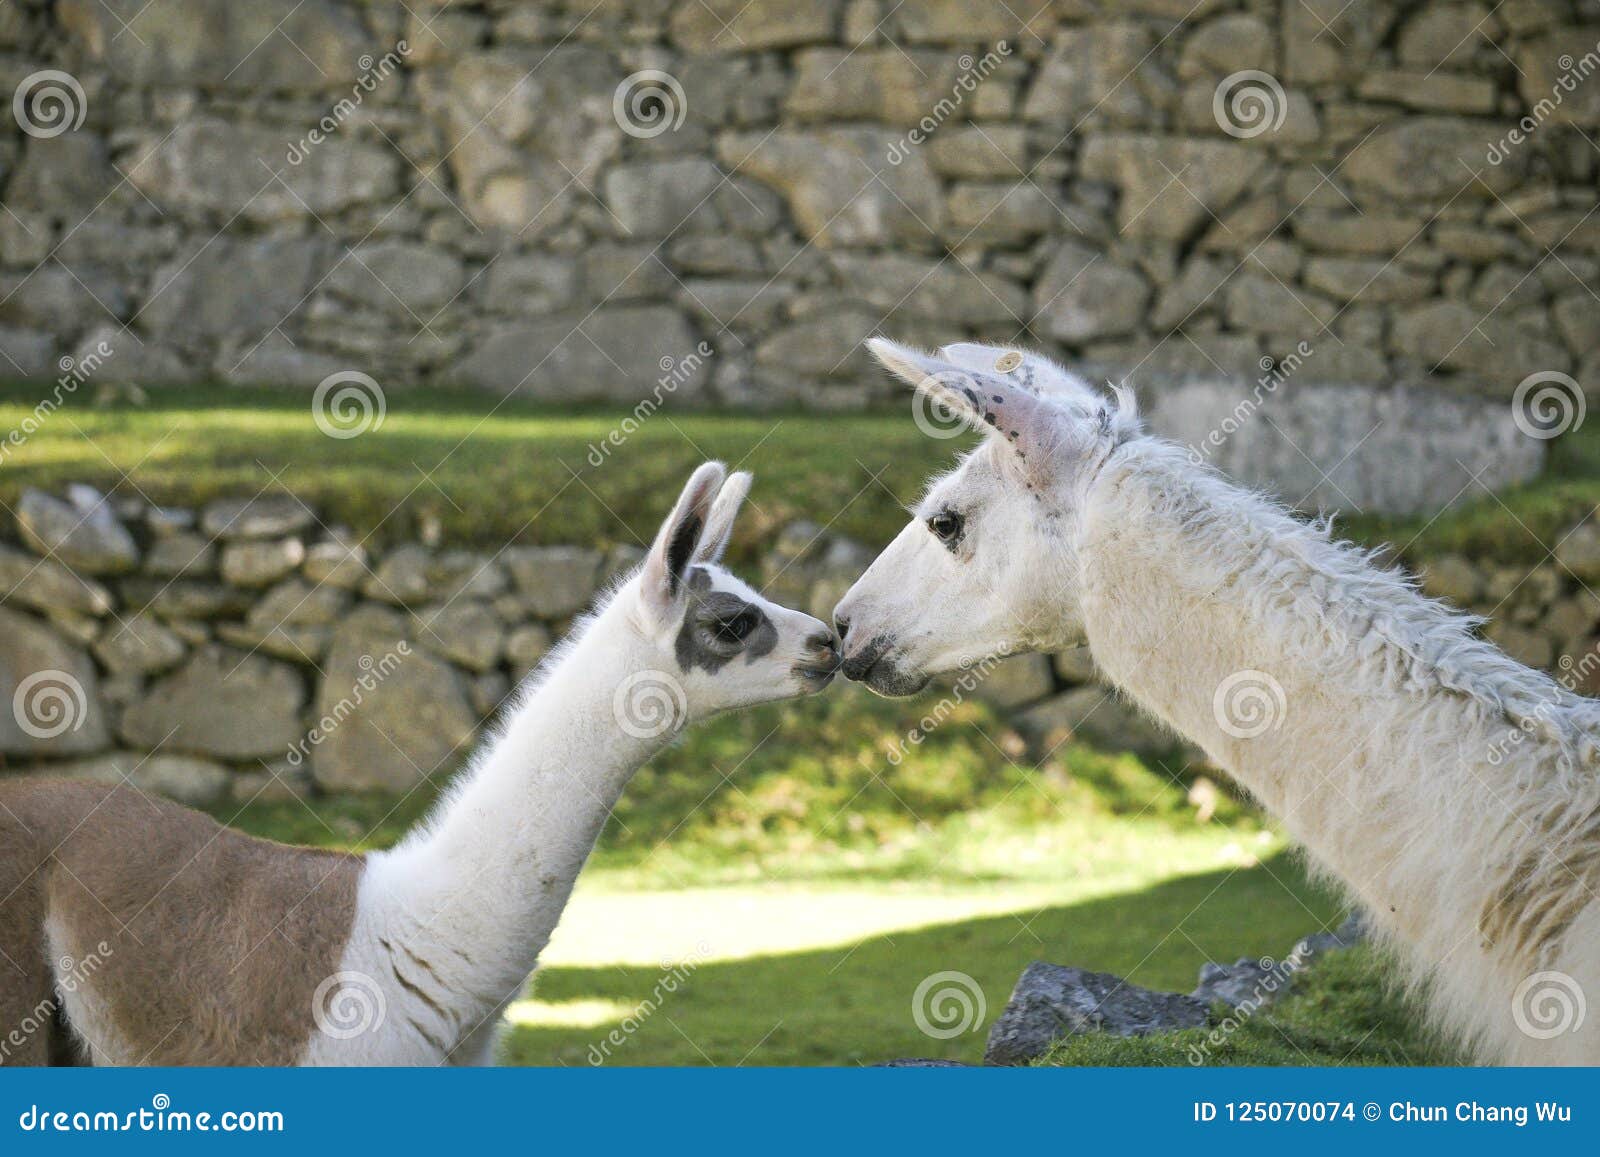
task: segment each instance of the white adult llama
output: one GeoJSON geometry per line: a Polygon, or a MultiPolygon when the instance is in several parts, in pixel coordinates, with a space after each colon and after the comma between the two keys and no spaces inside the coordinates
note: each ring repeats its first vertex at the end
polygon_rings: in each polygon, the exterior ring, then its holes
{"type": "Polygon", "coordinates": [[[273,844],[221,827],[207,817],[124,787],[45,781],[0,783],[0,1026],[0,1061],[28,1064],[487,1064],[502,1010],[521,990],[562,913],[571,889],[613,805],[636,770],[688,723],[723,710],[820,691],[838,667],[832,632],[815,618],[770,603],[718,565],[751,478],[708,462],[693,475],[644,562],[528,681],[505,721],[431,819],[390,851],[360,857],[273,844]]]}
{"type": "Polygon", "coordinates": [[[1585,1015],[1600,983],[1600,705],[1515,662],[1473,633],[1473,620],[1419,594],[1409,579],[1373,565],[1370,556],[1195,462],[1184,448],[1143,434],[1129,390],[1106,397],[1058,366],[1026,352],[960,343],[930,356],[879,338],[868,343],[882,364],[989,435],[954,471],[933,481],[908,525],[836,607],[847,675],[886,695],[911,695],[935,675],[995,653],[1055,650],[1087,641],[1099,670],[1120,691],[1228,769],[1356,897],[1411,967],[1439,1021],[1488,1062],[1600,1064],[1600,1016],[1585,1015]]]}

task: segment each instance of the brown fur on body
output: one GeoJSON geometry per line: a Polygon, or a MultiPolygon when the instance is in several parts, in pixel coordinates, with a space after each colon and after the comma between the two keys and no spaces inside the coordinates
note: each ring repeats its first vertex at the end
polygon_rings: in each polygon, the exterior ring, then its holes
{"type": "Polygon", "coordinates": [[[126,787],[43,780],[0,783],[0,1042],[0,1063],[39,1064],[81,1061],[118,1064],[284,1065],[297,1062],[315,1026],[311,1007],[317,986],[336,971],[352,924],[362,860],[357,856],[274,844],[227,829],[206,816],[126,787]]]}

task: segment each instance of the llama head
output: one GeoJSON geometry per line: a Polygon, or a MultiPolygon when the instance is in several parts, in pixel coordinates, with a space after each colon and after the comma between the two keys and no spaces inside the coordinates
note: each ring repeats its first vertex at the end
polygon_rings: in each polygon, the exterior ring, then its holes
{"type": "Polygon", "coordinates": [[[914,694],[933,675],[963,668],[993,655],[1064,647],[1082,640],[1082,618],[1076,541],[1085,494],[1107,456],[1138,429],[1131,395],[1121,389],[1114,400],[1043,357],[1021,351],[966,343],[944,347],[932,356],[877,337],[867,344],[880,363],[916,387],[919,416],[933,406],[987,436],[953,471],[932,481],[908,524],[834,609],[847,675],[886,695],[914,694]]]}
{"type": "Polygon", "coordinates": [[[741,472],[728,475],[721,463],[709,462],[696,469],[657,536],[636,579],[637,625],[653,651],[649,664],[668,674],[681,690],[689,716],[700,717],[727,709],[817,692],[829,684],[840,660],[833,631],[819,619],[771,602],[720,565],[739,509],[750,489],[751,475],[741,472]]]}

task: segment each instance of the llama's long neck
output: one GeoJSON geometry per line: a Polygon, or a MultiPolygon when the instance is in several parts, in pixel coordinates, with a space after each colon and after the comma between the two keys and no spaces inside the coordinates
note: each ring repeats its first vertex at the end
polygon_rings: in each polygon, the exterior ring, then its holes
{"type": "Polygon", "coordinates": [[[640,766],[672,737],[670,728],[620,726],[616,706],[619,687],[659,662],[626,618],[627,599],[618,599],[557,656],[441,806],[438,815],[391,852],[373,858],[371,872],[383,879],[386,909],[380,920],[401,964],[409,954],[427,962],[426,969],[442,980],[429,999],[446,1007],[446,1031],[470,1032],[519,991],[555,928],[578,875],[622,790],[640,766]]]}
{"type": "Polygon", "coordinates": [[[1593,706],[1471,636],[1466,623],[1415,593],[1402,581],[1273,506],[1185,463],[1174,448],[1152,443],[1125,448],[1095,483],[1085,507],[1082,547],[1086,626],[1097,663],[1111,680],[1179,733],[1193,739],[1257,797],[1318,860],[1350,886],[1387,931],[1435,966],[1459,1026],[1497,1051],[1520,1048],[1504,1013],[1515,981],[1553,957],[1593,895],[1600,779],[1592,765],[1599,728],[1593,706]],[[1460,1009],[1491,1009],[1493,1025],[1460,1009]]]}

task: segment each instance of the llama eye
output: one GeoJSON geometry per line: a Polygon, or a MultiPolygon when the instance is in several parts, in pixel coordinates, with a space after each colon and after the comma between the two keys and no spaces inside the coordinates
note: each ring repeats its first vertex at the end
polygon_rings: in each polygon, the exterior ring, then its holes
{"type": "Polygon", "coordinates": [[[728,619],[720,619],[714,625],[714,632],[719,641],[727,643],[738,643],[744,641],[756,625],[754,616],[747,613],[743,613],[728,619]]]}
{"type": "Polygon", "coordinates": [[[964,521],[960,515],[947,511],[943,511],[930,518],[927,524],[931,532],[939,539],[947,544],[953,543],[960,535],[964,525],[964,521]]]}

